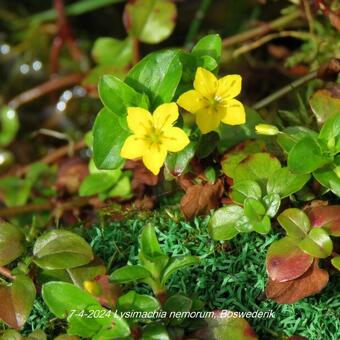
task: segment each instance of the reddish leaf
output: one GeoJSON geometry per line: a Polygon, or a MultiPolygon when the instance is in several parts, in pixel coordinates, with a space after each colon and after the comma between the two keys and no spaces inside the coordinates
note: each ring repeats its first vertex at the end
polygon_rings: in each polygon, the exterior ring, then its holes
{"type": "Polygon", "coordinates": [[[12,328],[19,329],[23,327],[25,323],[31,312],[35,298],[36,293],[34,284],[29,277],[22,275],[18,275],[12,285],[8,286],[4,286],[0,287],[0,319],[2,320],[12,328]]]}
{"type": "Polygon", "coordinates": [[[58,192],[63,192],[65,191],[71,194],[77,193],[80,186],[85,177],[89,174],[87,162],[78,157],[72,157],[62,162],[59,167],[57,176],[56,185],[58,192]]]}
{"type": "Polygon", "coordinates": [[[312,227],[322,227],[328,230],[329,234],[335,236],[340,236],[340,205],[333,205],[331,206],[323,206],[313,207],[308,211],[308,215],[312,225],[312,227]]]}
{"type": "Polygon", "coordinates": [[[270,279],[268,280],[266,289],[266,293],[267,297],[275,301],[280,304],[291,304],[296,302],[304,298],[318,293],[327,285],[329,278],[328,272],[318,267],[318,260],[314,260],[313,264],[308,270],[308,271],[298,278],[290,281],[284,282],[276,282],[270,279]]]}
{"type": "Polygon", "coordinates": [[[221,199],[224,192],[224,186],[222,180],[218,179],[214,184],[198,184],[190,186],[187,190],[181,201],[181,209],[186,219],[190,219],[194,217],[199,215],[208,214],[210,210],[219,207],[221,203],[221,199]]]}
{"type": "Polygon", "coordinates": [[[292,280],[297,278],[304,274],[310,267],[313,261],[313,257],[307,254],[298,247],[299,240],[298,240],[288,236],[272,243],[268,250],[267,255],[266,262],[266,266],[268,274],[271,280],[278,282],[283,282],[292,280]]]}
{"type": "Polygon", "coordinates": [[[109,307],[114,307],[118,299],[121,294],[121,288],[117,285],[109,282],[109,278],[108,275],[99,275],[95,280],[91,281],[85,281],[84,284],[86,290],[97,298],[101,305],[109,307]]]}

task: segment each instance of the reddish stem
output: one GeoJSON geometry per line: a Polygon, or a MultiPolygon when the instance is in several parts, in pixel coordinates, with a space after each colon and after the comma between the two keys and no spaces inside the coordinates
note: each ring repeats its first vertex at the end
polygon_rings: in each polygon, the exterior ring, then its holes
{"type": "Polygon", "coordinates": [[[78,84],[83,78],[85,76],[79,73],[74,73],[76,74],[71,74],[66,76],[60,77],[55,78],[33,88],[20,94],[12,99],[8,104],[11,108],[16,109],[20,106],[27,103],[32,101],[56,90],[76,84],[78,84]]]}
{"type": "Polygon", "coordinates": [[[53,42],[50,54],[50,68],[51,74],[57,73],[58,67],[58,63],[59,57],[62,47],[66,44],[69,51],[73,59],[79,62],[83,56],[81,51],[77,45],[75,39],[65,12],[64,0],[54,0],[54,6],[56,10],[58,17],[58,25],[59,31],[53,42]]]}

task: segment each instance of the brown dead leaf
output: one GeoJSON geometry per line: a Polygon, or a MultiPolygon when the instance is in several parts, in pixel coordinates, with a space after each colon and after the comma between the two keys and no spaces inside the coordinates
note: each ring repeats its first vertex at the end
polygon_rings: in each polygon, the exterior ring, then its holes
{"type": "Polygon", "coordinates": [[[300,277],[291,281],[281,282],[272,281],[271,279],[268,280],[266,288],[266,297],[275,301],[280,304],[291,304],[296,302],[304,298],[318,293],[327,285],[329,278],[328,272],[318,267],[318,260],[315,259],[311,267],[300,277]]]}
{"type": "Polygon", "coordinates": [[[150,172],[144,165],[142,161],[138,160],[137,161],[127,160],[125,164],[125,169],[131,170],[133,174],[132,179],[131,186],[132,184],[132,189],[136,197],[141,198],[144,196],[147,186],[156,186],[158,182],[158,177],[150,172]]]}
{"type": "Polygon", "coordinates": [[[208,214],[210,210],[219,207],[221,203],[221,199],[224,192],[224,187],[223,182],[220,178],[213,184],[208,183],[204,184],[199,184],[193,185],[187,188],[186,194],[182,197],[181,204],[181,209],[186,219],[190,219],[196,216],[201,215],[208,214]]]}
{"type": "Polygon", "coordinates": [[[85,177],[89,174],[87,162],[82,159],[78,157],[72,157],[65,160],[60,163],[57,176],[56,184],[56,188],[58,192],[62,194],[66,192],[70,194],[74,194],[78,192],[80,186],[85,177]]]}
{"type": "MultiPolygon", "coordinates": [[[[334,81],[338,78],[337,77],[340,72],[340,59],[334,58],[327,63],[320,66],[317,73],[318,78],[320,78],[326,81],[334,81]]],[[[336,93],[333,93],[332,97],[338,98],[340,96],[336,96],[336,93]]]]}

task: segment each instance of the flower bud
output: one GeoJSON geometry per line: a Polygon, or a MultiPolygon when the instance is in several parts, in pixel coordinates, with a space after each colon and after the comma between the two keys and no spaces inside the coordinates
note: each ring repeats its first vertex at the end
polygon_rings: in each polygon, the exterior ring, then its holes
{"type": "Polygon", "coordinates": [[[99,283],[92,281],[85,281],[84,280],[83,285],[86,291],[90,293],[91,295],[96,296],[100,296],[102,293],[102,289],[99,283]]]}
{"type": "Polygon", "coordinates": [[[255,129],[257,134],[266,135],[270,136],[277,135],[280,131],[276,126],[268,124],[259,124],[255,126],[255,129]]]}

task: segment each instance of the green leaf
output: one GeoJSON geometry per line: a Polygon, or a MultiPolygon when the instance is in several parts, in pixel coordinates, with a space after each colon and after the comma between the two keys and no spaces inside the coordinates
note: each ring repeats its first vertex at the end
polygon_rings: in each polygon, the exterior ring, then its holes
{"type": "Polygon", "coordinates": [[[120,169],[115,169],[117,170],[112,170],[118,172],[118,177],[114,172],[113,174],[107,173],[97,173],[91,174],[84,179],[84,180],[81,184],[79,191],[79,195],[82,196],[91,196],[96,194],[101,193],[113,187],[113,185],[117,182],[119,178],[121,173],[120,169]]]}
{"type": "Polygon", "coordinates": [[[140,238],[140,248],[139,257],[142,264],[152,273],[153,277],[159,277],[166,266],[169,260],[168,256],[164,255],[163,251],[161,250],[155,231],[155,229],[150,223],[143,228],[140,238]]]}
{"type": "Polygon", "coordinates": [[[340,177],[337,175],[335,166],[336,167],[340,167],[340,157],[337,157],[338,160],[334,161],[339,164],[330,164],[323,167],[313,172],[314,177],[320,184],[329,189],[336,195],[340,198],[340,177]]]}
{"type": "Polygon", "coordinates": [[[308,174],[330,162],[330,159],[322,155],[322,151],[320,145],[316,141],[316,140],[310,137],[305,137],[299,141],[293,146],[288,155],[288,166],[291,171],[298,174],[308,174]]]}
{"type": "Polygon", "coordinates": [[[192,55],[198,58],[209,56],[215,59],[216,62],[219,63],[221,58],[222,45],[222,41],[219,35],[217,34],[210,34],[200,39],[197,43],[193,48],[191,54],[192,52],[192,55]]]}
{"type": "Polygon", "coordinates": [[[130,133],[125,127],[126,123],[115,114],[107,109],[103,108],[98,114],[94,123],[93,132],[94,139],[93,144],[94,162],[99,169],[115,169],[121,166],[124,161],[120,155],[120,151],[125,141],[130,134],[130,133]]]}
{"type": "MultiPolygon", "coordinates": [[[[166,301],[163,307],[163,310],[167,312],[168,316],[172,312],[190,312],[190,311],[192,307],[192,300],[189,298],[185,296],[177,294],[170,296],[166,301]]],[[[169,322],[173,325],[180,324],[183,320],[185,318],[181,318],[175,319],[172,315],[172,320],[169,322]]]]}
{"type": "Polygon", "coordinates": [[[271,229],[271,224],[270,219],[268,216],[264,216],[261,221],[254,223],[253,224],[253,229],[258,233],[263,234],[267,234],[271,229]]]}
{"type": "Polygon", "coordinates": [[[118,197],[122,199],[130,198],[132,195],[132,187],[130,177],[127,175],[123,175],[112,189],[112,190],[109,191],[108,196],[109,197],[118,197]]]}
{"type": "Polygon", "coordinates": [[[340,256],[335,256],[337,257],[332,258],[331,262],[334,267],[338,270],[340,271],[340,256]]]}
{"type": "Polygon", "coordinates": [[[92,55],[97,64],[106,65],[113,65],[117,67],[122,67],[127,66],[131,62],[132,56],[132,39],[129,37],[124,40],[120,40],[112,38],[106,37],[101,37],[96,40],[92,49],[92,55]]]}
{"type": "Polygon", "coordinates": [[[296,208],[289,208],[280,214],[277,219],[280,224],[286,231],[287,235],[293,237],[297,239],[302,239],[306,237],[311,227],[310,221],[307,215],[303,211],[296,208]]]}
{"type": "Polygon", "coordinates": [[[239,181],[232,185],[231,190],[230,197],[234,202],[239,204],[243,204],[246,198],[252,198],[258,200],[262,197],[262,193],[261,188],[257,183],[257,182],[250,180],[241,180],[243,181],[239,181]]]}
{"type": "Polygon", "coordinates": [[[254,130],[256,125],[264,122],[260,115],[256,111],[249,107],[245,106],[246,114],[246,123],[242,125],[234,126],[227,125],[222,123],[219,128],[218,132],[220,136],[220,141],[218,145],[218,148],[221,154],[228,149],[243,141],[251,139],[258,139],[259,137],[254,130]]]}
{"type": "Polygon", "coordinates": [[[340,152],[340,112],[337,113],[330,118],[329,118],[322,127],[320,131],[319,138],[327,142],[327,145],[330,150],[336,152],[340,152]]]}
{"type": "Polygon", "coordinates": [[[84,338],[91,338],[92,340],[111,339],[120,339],[124,338],[130,334],[130,330],[126,321],[113,312],[108,310],[98,304],[89,306],[84,309],[69,316],[68,319],[69,326],[67,331],[69,335],[78,335],[84,338]],[[100,317],[94,317],[97,312],[100,317]],[[92,313],[93,317],[86,317],[92,313]]]}
{"type": "Polygon", "coordinates": [[[244,202],[244,212],[245,216],[249,219],[251,223],[254,222],[260,222],[265,214],[266,210],[262,203],[259,201],[255,199],[251,198],[247,198],[244,202]]]}
{"type": "Polygon", "coordinates": [[[196,154],[199,159],[203,159],[208,157],[215,149],[219,141],[219,135],[214,131],[207,134],[205,134],[201,135],[199,141],[198,140],[197,150],[196,154]]]}
{"type": "Polygon", "coordinates": [[[0,110],[0,146],[5,146],[11,143],[15,137],[17,132],[19,129],[19,122],[16,111],[6,106],[0,110]]]}
{"type": "Polygon", "coordinates": [[[170,338],[166,329],[162,324],[156,323],[155,322],[146,326],[143,330],[142,337],[141,335],[141,340],[170,340],[170,338]]]}
{"type": "Polygon", "coordinates": [[[333,243],[328,234],[324,229],[320,228],[313,228],[305,238],[299,243],[299,247],[308,254],[315,257],[320,258],[325,258],[331,255],[333,248],[333,243]]]}
{"type": "Polygon", "coordinates": [[[281,168],[281,164],[277,158],[267,153],[256,153],[249,156],[237,165],[233,171],[229,176],[233,178],[235,182],[238,181],[245,180],[262,181],[271,178],[276,171],[281,168]]]}
{"type": "Polygon", "coordinates": [[[80,311],[84,309],[89,306],[99,306],[99,302],[92,295],[70,283],[62,282],[52,282],[47,283],[43,285],[42,290],[42,296],[45,302],[49,309],[53,314],[59,318],[63,319],[67,317],[72,310],[80,311]]]}
{"type": "Polygon", "coordinates": [[[19,257],[24,251],[24,243],[25,241],[24,236],[20,230],[15,226],[9,223],[4,222],[0,220],[0,266],[6,265],[10,263],[19,257]]]}
{"type": "Polygon", "coordinates": [[[180,52],[176,50],[164,50],[166,51],[155,52],[148,55],[130,70],[126,78],[126,83],[137,91],[142,93],[146,93],[150,97],[151,107],[154,109],[161,104],[171,102],[175,93],[182,75],[182,65],[179,58],[180,52]]]}
{"type": "Polygon", "coordinates": [[[309,101],[310,105],[315,116],[319,124],[323,124],[327,119],[336,114],[340,112],[340,99],[332,96],[332,92],[326,89],[322,89],[315,92],[309,101]]]}
{"type": "Polygon", "coordinates": [[[213,318],[209,318],[205,319],[207,326],[201,330],[197,331],[198,339],[231,340],[257,340],[258,338],[253,330],[249,324],[245,319],[238,317],[236,313],[226,310],[221,311],[223,312],[215,312],[217,315],[213,318]]]}
{"type": "Polygon", "coordinates": [[[57,229],[59,230],[53,230],[42,235],[36,241],[33,248],[34,262],[43,269],[61,269],[72,268],[87,264],[93,260],[93,255],[91,247],[88,244],[83,238],[76,234],[65,230],[57,229]]]}
{"type": "Polygon", "coordinates": [[[31,279],[27,276],[20,274],[16,276],[14,282],[9,286],[0,286],[0,319],[13,328],[18,329],[23,327],[30,314],[32,310],[36,294],[36,290],[34,285],[31,279]]]}
{"type": "Polygon", "coordinates": [[[47,336],[46,336],[45,332],[39,329],[36,330],[29,334],[29,337],[28,335],[27,340],[47,340],[47,336]]]}
{"type": "Polygon", "coordinates": [[[145,267],[138,265],[127,265],[116,270],[110,275],[110,279],[112,282],[119,283],[126,283],[145,279],[151,277],[151,273],[145,267]]]}
{"type": "Polygon", "coordinates": [[[98,88],[99,90],[99,96],[105,107],[111,111],[115,114],[119,116],[123,116],[127,114],[128,107],[141,107],[147,109],[148,107],[148,100],[146,96],[141,94],[137,92],[131,87],[118,78],[114,76],[110,75],[105,75],[100,79],[98,88]]]}
{"type": "Polygon", "coordinates": [[[265,149],[265,145],[263,141],[246,141],[236,146],[231,150],[225,154],[223,158],[221,163],[223,172],[229,177],[232,177],[236,167],[244,160],[249,156],[253,154],[263,152],[265,149]]]}
{"type": "Polygon", "coordinates": [[[139,294],[134,291],[129,291],[129,292],[119,297],[117,307],[121,311],[131,311],[151,312],[159,310],[161,306],[158,300],[151,296],[147,295],[139,294]]]}
{"type": "Polygon", "coordinates": [[[172,258],[167,266],[164,270],[162,274],[161,284],[164,285],[170,277],[173,274],[177,271],[186,267],[194,265],[199,263],[199,258],[195,256],[178,256],[172,258]]]}
{"type": "Polygon", "coordinates": [[[266,215],[270,217],[274,217],[277,213],[279,209],[281,202],[280,196],[278,194],[272,193],[263,197],[263,202],[265,203],[266,209],[266,215]]]}
{"type": "Polygon", "coordinates": [[[229,205],[219,209],[215,211],[209,222],[208,228],[210,236],[215,240],[230,240],[240,232],[236,229],[235,225],[240,218],[244,216],[243,210],[240,206],[234,205],[229,205]]]}
{"type": "Polygon", "coordinates": [[[273,174],[268,180],[267,185],[267,192],[272,193],[279,194],[281,198],[285,198],[302,189],[307,182],[310,178],[310,175],[308,174],[301,175],[292,173],[288,167],[284,167],[277,170],[273,174]]]}
{"type": "Polygon", "coordinates": [[[16,331],[12,329],[6,329],[2,334],[0,338],[2,340],[24,340],[23,336],[21,336],[21,334],[16,331]]]}
{"type": "Polygon", "coordinates": [[[289,127],[285,129],[278,135],[277,136],[277,142],[286,153],[289,153],[292,148],[296,144],[302,139],[306,137],[310,137],[316,140],[318,136],[318,134],[314,131],[308,128],[304,127],[297,126],[295,127],[289,127]]]}
{"type": "Polygon", "coordinates": [[[176,177],[181,175],[182,173],[186,171],[190,162],[193,158],[195,154],[196,147],[196,143],[194,142],[190,142],[184,149],[179,152],[175,153],[169,153],[166,159],[165,165],[167,170],[171,175],[176,176],[176,177]]]}
{"type": "Polygon", "coordinates": [[[266,267],[269,277],[274,281],[280,282],[284,282],[292,280],[297,278],[303,275],[310,267],[313,261],[313,257],[307,254],[302,250],[298,247],[299,240],[289,236],[286,236],[278,241],[274,241],[270,246],[267,253],[266,262],[266,267]]]}
{"type": "Polygon", "coordinates": [[[177,15],[176,5],[171,0],[137,0],[128,3],[125,8],[124,15],[124,21],[125,27],[129,34],[142,42],[150,44],[156,44],[168,38],[172,32],[175,26],[175,19],[177,15]]]}

